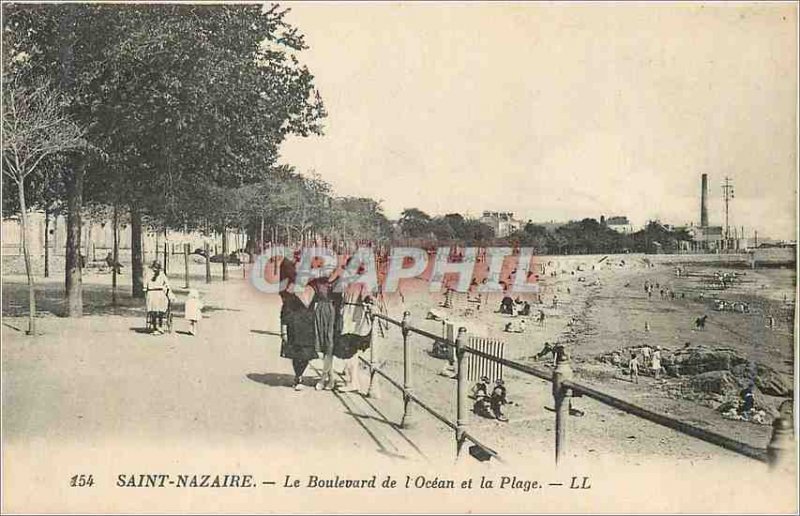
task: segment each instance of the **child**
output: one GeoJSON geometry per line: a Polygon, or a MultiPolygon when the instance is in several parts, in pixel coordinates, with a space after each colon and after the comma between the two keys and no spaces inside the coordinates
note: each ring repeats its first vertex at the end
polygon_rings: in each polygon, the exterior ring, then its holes
{"type": "Polygon", "coordinates": [[[632,382],[638,384],[639,382],[639,362],[638,357],[635,353],[631,353],[631,358],[629,364],[629,369],[632,382]]]}
{"type": "Polygon", "coordinates": [[[198,321],[202,318],[202,312],[203,304],[199,297],[198,290],[192,289],[189,292],[185,305],[185,319],[191,322],[190,334],[194,336],[197,332],[198,321]]]}
{"type": "Polygon", "coordinates": [[[653,375],[656,380],[658,380],[660,376],[661,368],[661,347],[657,345],[652,357],[652,365],[653,375]]]}

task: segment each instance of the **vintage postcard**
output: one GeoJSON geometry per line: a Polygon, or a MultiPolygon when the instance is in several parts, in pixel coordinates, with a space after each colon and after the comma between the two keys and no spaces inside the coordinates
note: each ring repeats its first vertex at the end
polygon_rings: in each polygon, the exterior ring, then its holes
{"type": "Polygon", "coordinates": [[[759,513],[798,514],[797,461],[798,3],[782,2],[11,2],[2,3],[2,513],[162,514],[759,513]]]}

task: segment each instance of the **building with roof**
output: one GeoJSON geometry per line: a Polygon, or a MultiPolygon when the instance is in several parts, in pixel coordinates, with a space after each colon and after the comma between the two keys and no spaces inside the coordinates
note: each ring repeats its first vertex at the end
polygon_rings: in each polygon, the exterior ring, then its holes
{"type": "Polygon", "coordinates": [[[524,222],[514,218],[514,212],[484,211],[480,218],[480,222],[489,226],[493,229],[495,236],[501,238],[505,237],[518,230],[522,229],[524,222]]]}

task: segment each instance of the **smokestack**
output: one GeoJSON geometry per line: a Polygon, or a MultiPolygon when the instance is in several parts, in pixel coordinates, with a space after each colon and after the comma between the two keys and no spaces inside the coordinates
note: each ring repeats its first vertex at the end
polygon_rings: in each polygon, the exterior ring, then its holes
{"type": "Polygon", "coordinates": [[[708,179],[707,174],[703,173],[701,177],[701,200],[700,223],[700,227],[708,227],[708,212],[707,208],[708,192],[708,179]]]}

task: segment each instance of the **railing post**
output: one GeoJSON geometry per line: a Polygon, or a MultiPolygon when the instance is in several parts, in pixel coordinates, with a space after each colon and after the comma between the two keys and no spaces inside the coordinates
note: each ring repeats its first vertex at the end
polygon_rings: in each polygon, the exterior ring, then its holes
{"type": "Polygon", "coordinates": [[[793,421],[783,415],[779,415],[773,422],[773,432],[770,442],[767,447],[767,456],[770,469],[774,471],[783,471],[791,468],[794,463],[793,421]]]}
{"type": "Polygon", "coordinates": [[[412,408],[413,404],[409,395],[412,391],[411,364],[410,356],[409,335],[410,319],[411,315],[409,311],[405,311],[403,315],[402,324],[403,348],[403,370],[404,410],[401,427],[405,428],[409,428],[413,425],[412,408]]]}
{"type": "Polygon", "coordinates": [[[462,327],[458,329],[458,335],[455,343],[456,347],[457,389],[456,453],[457,459],[461,455],[465,439],[465,435],[468,424],[467,421],[467,389],[466,366],[464,359],[466,343],[465,340],[466,328],[462,327]]]}
{"type": "Polygon", "coordinates": [[[567,425],[569,414],[570,399],[572,395],[572,390],[563,385],[564,380],[572,380],[572,371],[568,355],[562,345],[557,345],[555,350],[556,354],[556,365],[554,369],[552,385],[554,400],[556,417],[555,430],[555,460],[558,465],[567,449],[567,425]]]}
{"type": "Polygon", "coordinates": [[[374,329],[376,319],[373,312],[373,307],[371,303],[365,303],[364,305],[370,321],[370,341],[369,352],[370,350],[369,359],[369,382],[366,394],[367,397],[378,398],[377,388],[374,382],[375,376],[376,359],[374,329]]]}

